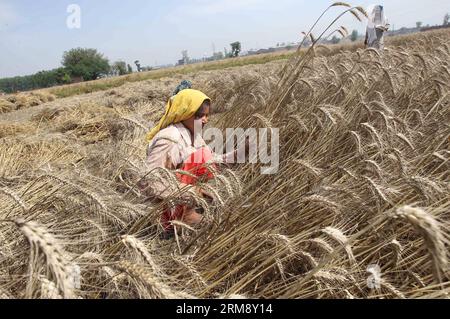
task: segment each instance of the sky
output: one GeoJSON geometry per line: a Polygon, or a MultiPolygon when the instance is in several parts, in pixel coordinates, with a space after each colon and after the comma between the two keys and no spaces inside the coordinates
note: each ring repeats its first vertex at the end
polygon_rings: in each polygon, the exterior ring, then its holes
{"type": "MultiPolygon", "coordinates": [[[[296,42],[300,40],[302,31],[307,31],[324,9],[334,1],[323,0],[159,0],[33,0],[0,0],[0,78],[29,74],[60,67],[63,52],[77,47],[94,48],[108,57],[111,62],[123,60],[131,64],[136,60],[140,60],[142,66],[151,66],[176,63],[180,59],[182,50],[188,50],[190,58],[199,58],[212,55],[214,49],[221,52],[226,47],[229,51],[231,42],[240,41],[244,51],[252,49],[266,48],[284,42],[296,42]],[[66,23],[73,11],[67,12],[70,4],[76,4],[80,9],[80,28],[69,28],[66,23]]],[[[413,27],[418,20],[431,25],[442,24],[445,13],[450,11],[450,0],[378,0],[378,4],[384,5],[389,22],[397,29],[403,26],[413,27]]],[[[350,30],[357,29],[361,34],[365,29],[365,24],[348,15],[338,22],[336,26],[344,25],[350,30]]],[[[328,12],[323,21],[316,29],[316,34],[329,24],[339,12],[337,8],[328,12]]],[[[357,0],[349,4],[368,7],[373,1],[357,0]]]]}

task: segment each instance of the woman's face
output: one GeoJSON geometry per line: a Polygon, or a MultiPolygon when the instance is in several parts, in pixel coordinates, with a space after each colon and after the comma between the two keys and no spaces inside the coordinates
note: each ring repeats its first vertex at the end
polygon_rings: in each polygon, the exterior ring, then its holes
{"type": "Polygon", "coordinates": [[[202,127],[203,127],[208,123],[210,111],[210,104],[204,103],[194,116],[194,120],[199,121],[201,121],[202,127]]]}
{"type": "Polygon", "coordinates": [[[211,108],[209,103],[203,103],[202,105],[195,115],[188,119],[182,122],[185,127],[189,129],[192,134],[194,134],[194,128],[201,125],[202,128],[208,123],[210,111],[211,108]]]}

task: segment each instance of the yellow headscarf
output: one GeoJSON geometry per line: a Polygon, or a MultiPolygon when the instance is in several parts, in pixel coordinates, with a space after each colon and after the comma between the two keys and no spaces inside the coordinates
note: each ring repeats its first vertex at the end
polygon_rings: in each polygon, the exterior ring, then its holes
{"type": "Polygon", "coordinates": [[[148,133],[146,138],[147,142],[151,141],[159,131],[167,127],[172,124],[176,124],[185,120],[186,120],[195,115],[205,100],[210,100],[209,97],[200,91],[191,89],[186,89],[181,91],[176,95],[169,100],[166,106],[166,111],[164,115],[161,119],[157,126],[156,126],[148,133]]]}

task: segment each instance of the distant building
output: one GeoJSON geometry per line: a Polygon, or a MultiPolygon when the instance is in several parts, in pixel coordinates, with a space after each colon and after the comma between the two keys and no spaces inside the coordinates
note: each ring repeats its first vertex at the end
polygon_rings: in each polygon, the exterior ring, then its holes
{"type": "Polygon", "coordinates": [[[403,27],[397,30],[391,30],[387,32],[386,31],[386,36],[393,36],[410,34],[420,32],[420,29],[418,28],[409,28],[403,27]]]}
{"type": "Polygon", "coordinates": [[[450,24],[446,25],[432,26],[431,27],[429,26],[421,28],[420,31],[423,32],[427,31],[443,29],[450,28],[450,24]]]}
{"type": "Polygon", "coordinates": [[[187,50],[183,50],[182,53],[182,59],[178,60],[177,66],[178,65],[186,65],[190,63],[191,61],[189,60],[191,60],[188,55],[188,51],[187,50]]]}
{"type": "Polygon", "coordinates": [[[278,46],[274,48],[272,47],[264,49],[252,50],[254,49],[249,50],[246,55],[255,55],[271,53],[289,50],[291,50],[295,48],[300,44],[298,43],[291,43],[287,44],[287,45],[283,43],[283,46],[278,46]]]}

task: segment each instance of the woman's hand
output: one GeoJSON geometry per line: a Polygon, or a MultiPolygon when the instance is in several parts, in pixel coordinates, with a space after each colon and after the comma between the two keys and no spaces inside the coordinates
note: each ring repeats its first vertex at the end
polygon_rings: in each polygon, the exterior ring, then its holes
{"type": "Polygon", "coordinates": [[[200,195],[205,198],[209,200],[213,200],[214,198],[210,193],[206,191],[199,187],[197,187],[197,191],[199,194],[200,195]]]}

